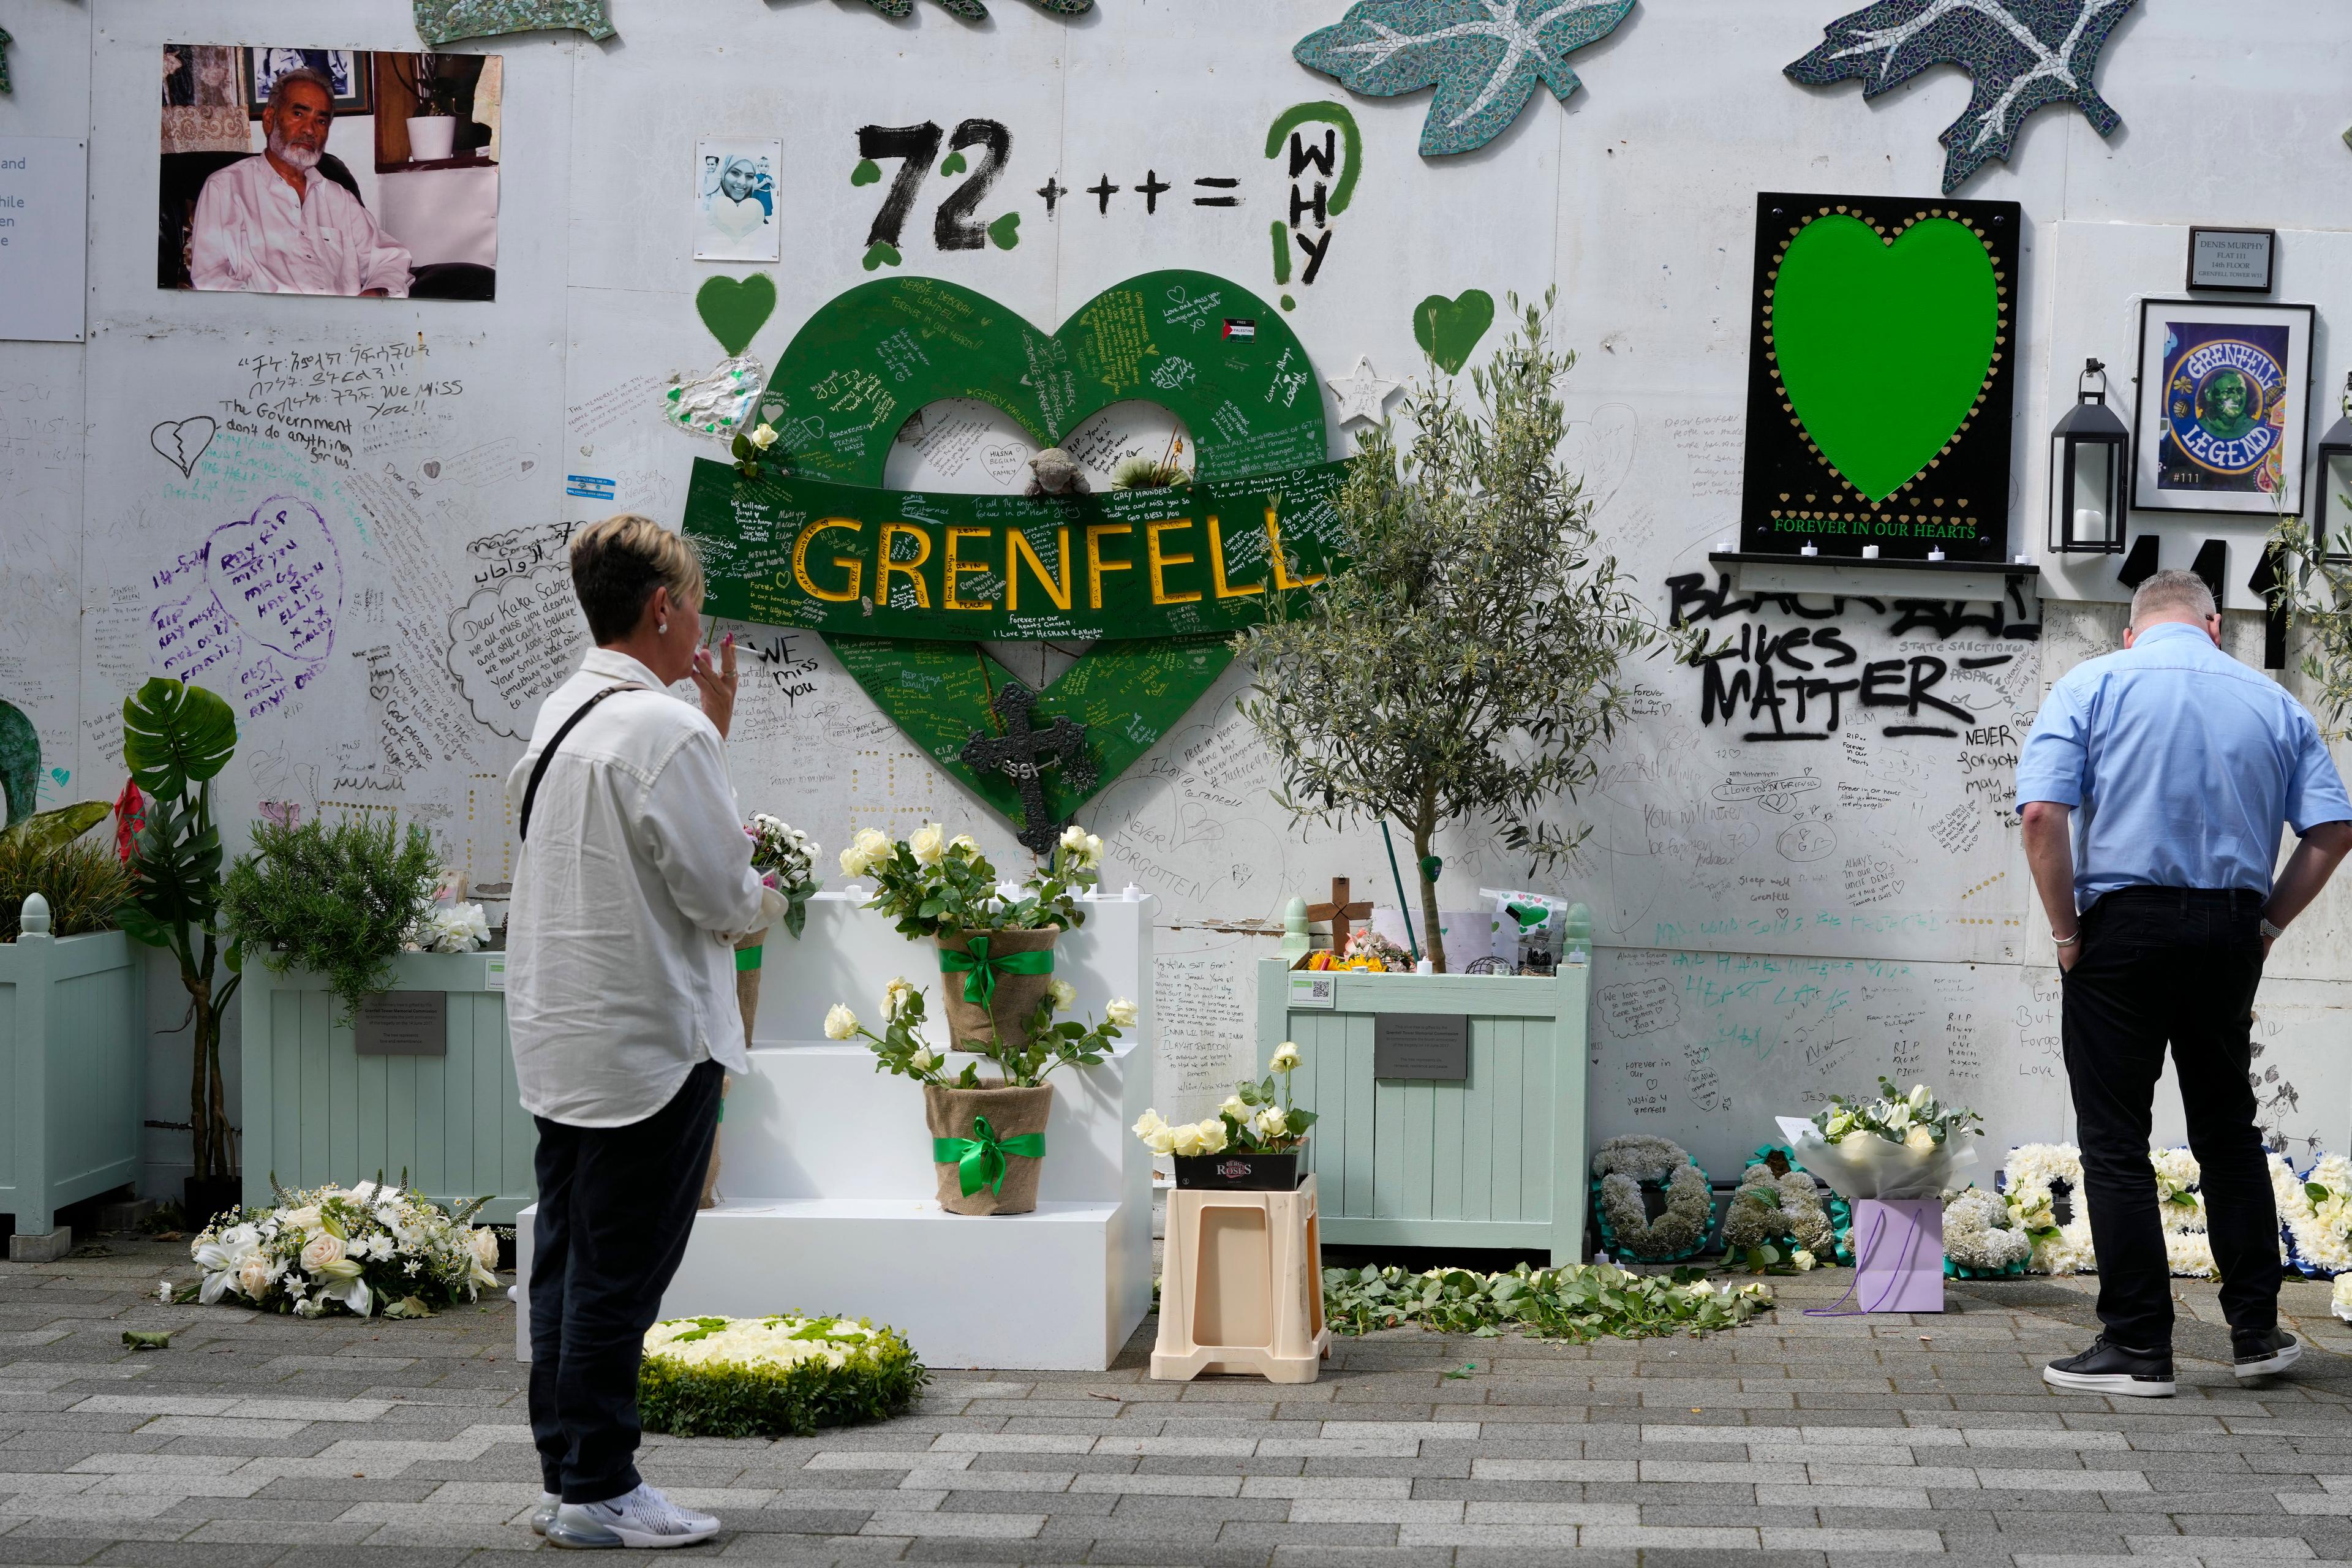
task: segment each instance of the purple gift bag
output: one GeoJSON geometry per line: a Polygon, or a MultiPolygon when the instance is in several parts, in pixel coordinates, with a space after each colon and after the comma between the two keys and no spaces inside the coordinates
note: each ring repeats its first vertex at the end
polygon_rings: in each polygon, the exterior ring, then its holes
{"type": "Polygon", "coordinates": [[[1864,1199],[1854,1202],[1853,1236],[1856,1257],[1856,1278],[1853,1294],[1855,1306],[1866,1312],[1941,1312],[1945,1310],[1941,1200],[1933,1197],[1898,1200],[1864,1199]]]}

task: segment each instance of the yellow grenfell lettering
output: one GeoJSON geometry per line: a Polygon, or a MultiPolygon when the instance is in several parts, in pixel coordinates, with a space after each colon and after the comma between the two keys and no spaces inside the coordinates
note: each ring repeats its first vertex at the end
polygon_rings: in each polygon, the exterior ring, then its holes
{"type": "Polygon", "coordinates": [[[1194,563],[1193,555],[1162,556],[1160,536],[1166,531],[1189,530],[1193,524],[1191,519],[1175,519],[1147,524],[1148,559],[1152,605],[1157,605],[1198,602],[1203,597],[1199,591],[1172,595],[1166,590],[1162,570],[1168,566],[1194,563]]]}
{"type": "Polygon", "coordinates": [[[950,611],[986,611],[993,608],[992,599],[971,604],[959,599],[960,575],[989,570],[986,562],[965,563],[959,559],[959,541],[967,538],[987,538],[992,531],[982,527],[950,527],[947,531],[943,603],[945,609],[950,611]]]}
{"type": "Polygon", "coordinates": [[[906,523],[887,523],[883,525],[877,561],[877,601],[886,608],[890,603],[890,578],[895,574],[904,574],[913,585],[918,608],[930,609],[927,585],[919,569],[929,560],[933,547],[928,531],[919,526],[906,523]],[[898,562],[892,556],[894,537],[903,534],[916,539],[920,548],[912,561],[898,562]]]}
{"type": "Polygon", "coordinates": [[[802,530],[795,541],[792,561],[793,574],[801,590],[815,599],[835,603],[847,603],[858,600],[862,577],[862,563],[855,557],[834,556],[834,565],[847,571],[845,590],[829,593],[816,586],[806,569],[806,557],[810,545],[822,532],[840,529],[861,534],[863,526],[855,520],[835,518],[817,520],[802,530]]]}
{"type": "Polygon", "coordinates": [[[1107,561],[1102,558],[1100,546],[1103,536],[1130,534],[1133,527],[1128,524],[1097,524],[1088,526],[1087,532],[1087,549],[1089,573],[1090,607],[1097,611],[1103,607],[1103,575],[1108,571],[1132,570],[1133,561],[1107,561]]]}
{"type": "Polygon", "coordinates": [[[1226,575],[1224,552],[1218,517],[1212,512],[1207,520],[1213,584],[1216,596],[1221,599],[1264,594],[1265,588],[1264,581],[1234,586],[1229,584],[1226,575]]]}
{"type": "Polygon", "coordinates": [[[1005,569],[1008,614],[1018,613],[1018,564],[1024,560],[1057,609],[1066,612],[1070,611],[1073,586],[1069,529],[1066,526],[1057,531],[1057,550],[1060,565],[1058,587],[1020,528],[1008,526],[1005,569]]]}
{"type": "Polygon", "coordinates": [[[1279,524],[1276,507],[1270,503],[1264,514],[1277,591],[1284,591],[1318,584],[1326,580],[1325,574],[1301,578],[1291,578],[1282,545],[1279,524]]]}

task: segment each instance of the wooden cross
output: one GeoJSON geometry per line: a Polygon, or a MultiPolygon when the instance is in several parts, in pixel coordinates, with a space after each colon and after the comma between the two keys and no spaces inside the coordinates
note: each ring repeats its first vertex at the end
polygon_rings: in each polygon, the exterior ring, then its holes
{"type": "Polygon", "coordinates": [[[1350,921],[1370,920],[1374,907],[1370,901],[1349,902],[1350,879],[1335,877],[1332,881],[1332,895],[1330,902],[1309,905],[1307,913],[1310,920],[1330,921],[1332,941],[1331,950],[1335,954],[1343,952],[1350,935],[1350,921]]]}
{"type": "Polygon", "coordinates": [[[1095,784],[1097,771],[1085,746],[1086,727],[1059,715],[1044,730],[1032,730],[1029,716],[1037,696],[1015,679],[998,690],[991,705],[1006,731],[1001,738],[975,731],[959,754],[962,762],[978,771],[1000,773],[1013,781],[1022,799],[1024,826],[1016,839],[1040,856],[1051,855],[1064,824],[1053,820],[1045,805],[1042,770],[1058,763],[1065,787],[1081,795],[1095,784]]]}

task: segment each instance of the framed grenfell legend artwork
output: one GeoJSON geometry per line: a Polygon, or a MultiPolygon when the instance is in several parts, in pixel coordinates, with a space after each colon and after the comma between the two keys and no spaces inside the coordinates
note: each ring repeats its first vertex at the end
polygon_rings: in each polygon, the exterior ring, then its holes
{"type": "Polygon", "coordinates": [[[2008,559],[2014,356],[2011,353],[2021,209],[2014,203],[1767,194],[1759,195],[1740,548],[1750,553],[1797,555],[1809,544],[1823,557],[1859,557],[1871,546],[1885,559],[1925,560],[1937,550],[1954,562],[2008,559]]]}
{"type": "Polygon", "coordinates": [[[2137,509],[2272,514],[2275,508],[2294,514],[2304,508],[2304,458],[2308,447],[2314,306],[2292,304],[2230,304],[2188,300],[2147,300],[2141,302],[2132,505],[2137,509]]]}

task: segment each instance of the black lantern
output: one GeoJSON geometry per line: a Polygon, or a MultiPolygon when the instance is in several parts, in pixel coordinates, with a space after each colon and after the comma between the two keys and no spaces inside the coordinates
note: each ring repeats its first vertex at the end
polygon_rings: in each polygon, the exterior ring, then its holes
{"type": "Polygon", "coordinates": [[[2053,429],[2048,542],[2053,552],[2116,553],[2124,549],[2126,535],[2125,499],[2129,479],[2129,433],[2125,424],[2106,405],[2105,366],[2097,359],[2088,359],[2078,383],[2078,403],[2053,429]]]}
{"type": "Polygon", "coordinates": [[[2315,547],[2337,560],[2352,560],[2352,373],[2347,374],[2343,413],[2318,442],[2315,512],[2312,521],[2315,547]]]}

